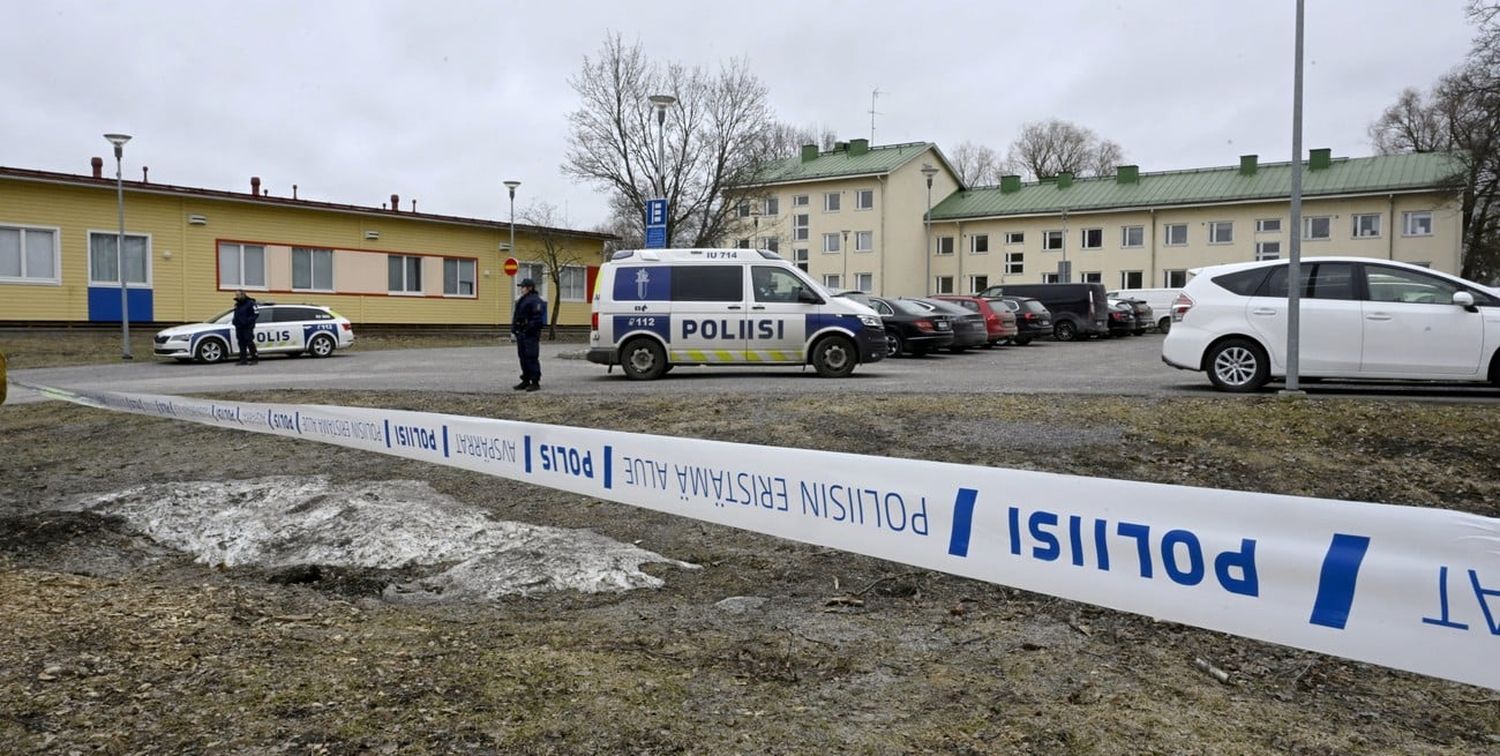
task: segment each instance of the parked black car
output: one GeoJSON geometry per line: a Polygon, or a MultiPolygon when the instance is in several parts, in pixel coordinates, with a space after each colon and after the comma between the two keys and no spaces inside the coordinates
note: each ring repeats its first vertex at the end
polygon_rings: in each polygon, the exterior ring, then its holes
{"type": "Polygon", "coordinates": [[[1069,341],[1092,335],[1105,336],[1109,333],[1108,320],[1110,308],[1107,302],[1103,283],[1056,283],[1052,284],[1005,284],[988,287],[980,295],[990,297],[1008,295],[1036,298],[1051,312],[1054,338],[1060,341],[1069,341]]]}
{"type": "Polygon", "coordinates": [[[960,353],[970,348],[984,346],[988,341],[988,330],[983,316],[954,303],[924,298],[902,298],[902,301],[908,301],[931,312],[950,315],[954,340],[948,348],[950,352],[960,353]]]}
{"type": "Polygon", "coordinates": [[[933,350],[948,347],[953,343],[954,337],[951,319],[948,314],[929,311],[908,300],[875,297],[857,292],[840,292],[835,296],[844,296],[866,304],[876,311],[882,318],[887,345],[887,356],[896,357],[907,353],[918,356],[933,350]]]}
{"type": "Polygon", "coordinates": [[[1133,321],[1131,333],[1137,336],[1141,336],[1150,328],[1155,326],[1154,316],[1152,308],[1142,300],[1131,298],[1109,298],[1112,306],[1118,303],[1123,307],[1127,307],[1132,311],[1133,321]]]}
{"type": "Polygon", "coordinates": [[[1036,298],[1008,295],[996,298],[1015,314],[1017,330],[1017,335],[1012,338],[1012,343],[1021,346],[1028,345],[1034,338],[1051,335],[1053,331],[1051,312],[1036,298]]]}

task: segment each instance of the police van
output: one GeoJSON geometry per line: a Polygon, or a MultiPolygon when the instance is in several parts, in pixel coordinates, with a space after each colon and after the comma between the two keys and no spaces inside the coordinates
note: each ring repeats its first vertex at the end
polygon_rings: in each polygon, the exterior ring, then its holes
{"type": "Polygon", "coordinates": [[[845,377],[858,365],[884,359],[886,347],[882,322],[872,309],[846,298],[836,298],[772,251],[748,249],[649,249],[617,251],[599,270],[593,295],[589,361],[609,366],[620,364],[627,377],[637,380],[656,379],[677,365],[812,365],[821,377],[845,377]]]}

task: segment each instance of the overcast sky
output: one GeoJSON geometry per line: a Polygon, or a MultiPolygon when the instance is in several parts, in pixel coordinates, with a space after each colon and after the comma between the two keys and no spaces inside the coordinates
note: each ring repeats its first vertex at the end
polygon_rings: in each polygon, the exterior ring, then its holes
{"type": "MultiPolygon", "coordinates": [[[[423,211],[505,219],[504,179],[520,179],[517,208],[541,198],[567,210],[571,227],[590,228],[605,219],[604,195],[562,176],[569,114],[578,104],[567,80],[611,31],[641,41],[652,57],[711,67],[730,57],[745,57],[770,90],[772,105],[787,123],[835,129],[841,139],[870,136],[870,91],[878,87],[875,143],[928,140],[949,151],[966,139],[1004,150],[1025,121],[1055,117],[1072,120],[1118,142],[1143,171],[1232,164],[1245,152],[1278,161],[1289,159],[1294,0],[1000,0],[881,2],[619,2],[556,0],[521,2],[372,1],[260,2],[205,0],[94,2],[0,0],[0,165],[87,174],[90,156],[108,156],[107,130],[130,133],[125,172],[134,179],[147,164],[153,181],[245,192],[253,174],[275,195],[289,195],[294,182],[303,198],[377,206],[394,192],[423,211]]],[[[1471,40],[1460,0],[1308,0],[1305,147],[1332,147],[1336,156],[1370,154],[1366,125],[1406,86],[1424,87],[1463,59],[1471,40]]]]}

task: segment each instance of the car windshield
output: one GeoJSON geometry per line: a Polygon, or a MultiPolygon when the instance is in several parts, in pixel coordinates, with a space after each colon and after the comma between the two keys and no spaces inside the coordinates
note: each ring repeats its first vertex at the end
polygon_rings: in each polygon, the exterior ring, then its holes
{"type": "Polygon", "coordinates": [[[922,316],[930,314],[933,308],[925,307],[920,303],[911,300],[899,299],[897,300],[890,300],[890,304],[897,310],[906,314],[922,316]]]}
{"type": "Polygon", "coordinates": [[[234,312],[233,308],[228,310],[205,321],[204,322],[215,324],[223,324],[231,322],[234,312]]]}
{"type": "Polygon", "coordinates": [[[956,315],[969,315],[971,312],[959,305],[951,302],[941,300],[921,299],[909,300],[920,306],[925,306],[931,311],[947,314],[956,315]]]}
{"type": "Polygon", "coordinates": [[[1023,304],[1024,308],[1028,311],[1038,313],[1047,312],[1047,308],[1038,300],[1032,299],[1030,300],[1025,300],[1023,304]]]}

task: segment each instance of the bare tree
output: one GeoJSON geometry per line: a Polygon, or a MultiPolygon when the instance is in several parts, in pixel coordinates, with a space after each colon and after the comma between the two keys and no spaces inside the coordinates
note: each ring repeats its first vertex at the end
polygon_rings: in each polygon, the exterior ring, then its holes
{"type": "Polygon", "coordinates": [[[540,243],[540,248],[535,251],[545,269],[544,274],[552,284],[550,288],[554,300],[551,304],[549,320],[549,340],[556,340],[556,328],[559,317],[563,270],[572,267],[582,267],[586,271],[589,264],[598,262],[594,255],[580,246],[575,245],[576,239],[560,231],[565,223],[557,207],[550,203],[538,201],[523,209],[518,216],[523,222],[536,227],[535,233],[540,243]]]}
{"type": "Polygon", "coordinates": [[[618,34],[608,37],[596,58],[585,57],[581,70],[569,80],[582,103],[570,116],[570,145],[562,171],[578,180],[591,182],[610,191],[637,218],[643,217],[646,198],[664,197],[669,200],[668,239],[700,246],[721,237],[736,201],[730,188],[750,182],[775,160],[784,155],[767,99],[767,89],[741,60],[731,60],[715,71],[647,60],[639,42],[627,46],[618,34]],[[667,108],[664,128],[659,130],[650,95],[670,94],[676,101],[667,108]]]}
{"type": "Polygon", "coordinates": [[[1010,147],[1009,158],[1014,166],[1026,172],[1029,178],[1045,178],[1067,171],[1079,176],[1109,175],[1124,158],[1123,151],[1117,143],[1099,138],[1092,130],[1058,119],[1026,123],[1010,147]]]}
{"type": "Polygon", "coordinates": [[[1368,131],[1374,147],[1379,154],[1393,154],[1411,152],[1423,153],[1447,150],[1452,147],[1448,131],[1437,107],[1424,101],[1422,94],[1414,88],[1409,87],[1401,92],[1396,102],[1385,110],[1379,118],[1370,126],[1368,131]]]}
{"type": "Polygon", "coordinates": [[[1001,176],[1009,171],[1008,163],[991,148],[967,140],[958,144],[952,153],[950,161],[960,180],[965,186],[971,187],[998,184],[1001,176]]]}

